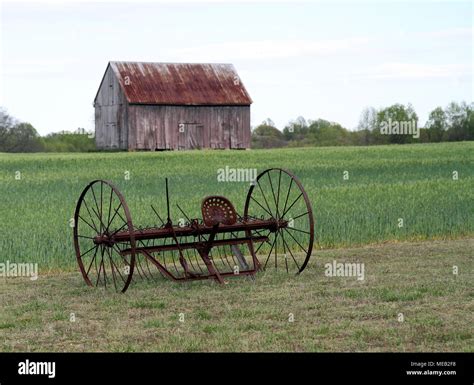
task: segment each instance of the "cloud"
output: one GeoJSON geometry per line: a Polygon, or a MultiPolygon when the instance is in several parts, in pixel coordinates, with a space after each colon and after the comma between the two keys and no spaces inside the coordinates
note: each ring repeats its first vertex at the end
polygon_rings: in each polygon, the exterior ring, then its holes
{"type": "Polygon", "coordinates": [[[181,60],[187,61],[191,57],[193,61],[228,60],[249,60],[276,59],[303,56],[314,56],[329,55],[359,51],[361,46],[365,45],[369,42],[369,38],[348,38],[344,39],[322,40],[304,40],[300,39],[286,40],[273,40],[245,41],[213,44],[190,47],[173,51],[171,54],[181,60]]]}
{"type": "Polygon", "coordinates": [[[442,65],[396,62],[388,62],[366,69],[368,70],[362,73],[354,74],[356,78],[369,79],[422,79],[445,78],[450,78],[463,76],[472,74],[472,70],[468,65],[454,64],[446,64],[442,65]]]}
{"type": "Polygon", "coordinates": [[[444,29],[435,31],[423,32],[418,35],[423,37],[434,38],[468,38],[472,39],[474,30],[471,28],[452,28],[448,29],[444,29]]]}
{"type": "Polygon", "coordinates": [[[22,76],[33,75],[42,76],[48,74],[62,74],[67,72],[68,67],[75,63],[72,59],[64,58],[55,59],[41,58],[20,59],[10,60],[4,57],[3,61],[2,74],[5,76],[22,76]]]}

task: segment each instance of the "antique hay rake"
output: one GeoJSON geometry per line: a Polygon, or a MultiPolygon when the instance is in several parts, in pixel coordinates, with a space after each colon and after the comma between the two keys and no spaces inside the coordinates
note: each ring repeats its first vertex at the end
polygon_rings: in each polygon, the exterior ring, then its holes
{"type": "Polygon", "coordinates": [[[129,209],[123,196],[113,184],[104,180],[93,180],[83,191],[78,201],[75,212],[74,243],[79,268],[87,284],[91,286],[109,286],[119,292],[125,292],[134,278],[157,279],[161,276],[177,281],[213,279],[222,284],[225,278],[235,276],[254,276],[256,272],[271,266],[298,274],[304,270],[311,255],[314,237],[314,223],[311,204],[306,193],[298,179],[291,172],[278,168],[262,171],[251,185],[246,198],[243,216],[239,215],[230,201],[222,196],[207,196],[201,203],[202,219],[192,219],[177,205],[184,218],[178,226],[171,221],[168,182],[166,178],[166,195],[167,217],[164,221],[152,205],[151,207],[160,224],[151,227],[137,228],[133,225],[129,209]]]}

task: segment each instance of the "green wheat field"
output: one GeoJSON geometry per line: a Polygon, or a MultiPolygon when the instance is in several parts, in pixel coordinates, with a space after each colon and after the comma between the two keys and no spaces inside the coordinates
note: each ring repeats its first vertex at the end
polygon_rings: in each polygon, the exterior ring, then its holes
{"type": "Polygon", "coordinates": [[[75,264],[70,223],[79,195],[88,182],[95,179],[111,180],[125,196],[135,227],[157,223],[151,204],[164,216],[166,212],[164,177],[170,178],[171,208],[174,218],[182,216],[175,206],[177,202],[190,217],[199,217],[201,201],[207,195],[224,195],[233,202],[238,212],[242,214],[249,183],[242,182],[217,182],[218,168],[256,168],[258,172],[271,167],[282,167],[290,170],[300,179],[312,202],[316,227],[316,248],[328,248],[360,245],[396,240],[442,239],[465,236],[474,233],[474,143],[461,143],[425,145],[235,151],[209,151],[141,153],[40,154],[24,155],[0,154],[0,260],[38,262],[40,269],[75,269],[75,264]],[[399,218],[403,219],[403,227],[399,227],[399,218]],[[457,173],[457,180],[453,179],[453,173],[457,173]]]}
{"type": "Polygon", "coordinates": [[[402,351],[474,351],[472,326],[474,262],[474,142],[420,145],[230,151],[153,152],[66,154],[0,154],[0,262],[37,262],[39,267],[39,280],[31,281],[27,278],[0,278],[0,351],[9,351],[402,351]],[[313,255],[306,270],[298,278],[270,270],[258,274],[255,281],[244,278],[232,279],[224,288],[210,281],[180,284],[168,281],[136,283],[123,295],[100,288],[88,288],[82,280],[76,264],[70,222],[81,191],[93,179],[111,180],[124,195],[135,226],[156,224],[151,204],[165,215],[165,177],[169,178],[173,218],[179,217],[176,202],[192,217],[199,217],[201,201],[206,195],[224,195],[233,202],[238,212],[242,214],[249,182],[217,182],[218,168],[235,168],[256,168],[258,172],[271,167],[282,167],[291,171],[301,180],[313,205],[316,233],[313,255]],[[365,262],[366,279],[325,277],[324,264],[334,261],[365,262]],[[288,322],[291,312],[295,322],[288,322]],[[460,272],[453,274],[454,264],[460,272]]]}

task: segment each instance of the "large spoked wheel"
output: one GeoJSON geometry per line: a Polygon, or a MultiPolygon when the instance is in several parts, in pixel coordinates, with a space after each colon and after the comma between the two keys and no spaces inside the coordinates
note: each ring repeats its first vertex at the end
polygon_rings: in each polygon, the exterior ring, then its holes
{"type": "Polygon", "coordinates": [[[78,263],[85,282],[90,286],[97,286],[110,287],[119,292],[125,292],[131,282],[135,265],[136,248],[133,225],[128,207],[122,195],[114,185],[107,181],[95,180],[88,185],[81,194],[76,207],[74,219],[74,244],[78,263]],[[131,235],[124,241],[115,241],[114,236],[119,232],[127,232],[131,235]],[[121,252],[127,248],[127,253],[121,252]]]}
{"type": "Polygon", "coordinates": [[[293,174],[286,170],[278,168],[273,168],[261,172],[250,188],[246,200],[244,212],[244,218],[270,219],[274,218],[278,221],[287,221],[287,226],[272,230],[260,230],[248,231],[248,235],[257,236],[268,236],[268,241],[255,246],[255,250],[262,269],[266,269],[271,266],[285,270],[289,273],[301,273],[307,265],[312,252],[314,237],[314,222],[312,208],[306,192],[299,181],[293,174]]]}

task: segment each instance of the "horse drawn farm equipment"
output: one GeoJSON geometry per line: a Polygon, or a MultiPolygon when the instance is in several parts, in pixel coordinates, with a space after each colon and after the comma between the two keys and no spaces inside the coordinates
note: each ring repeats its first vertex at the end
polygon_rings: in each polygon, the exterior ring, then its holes
{"type": "Polygon", "coordinates": [[[178,224],[174,224],[170,216],[170,201],[168,189],[168,179],[166,179],[166,219],[162,218],[152,205],[151,208],[158,224],[148,227],[134,227],[129,209],[123,196],[113,184],[104,180],[96,180],[87,185],[80,196],[75,210],[74,245],[78,264],[84,279],[88,285],[110,287],[119,292],[125,292],[134,279],[159,279],[164,277],[177,281],[212,279],[222,284],[227,277],[244,276],[254,276],[257,271],[273,267],[289,273],[301,273],[306,267],[312,251],[314,235],[314,223],[311,205],[307,195],[298,179],[291,172],[278,168],[262,171],[251,184],[245,200],[243,215],[239,215],[230,201],[222,196],[209,196],[203,199],[201,206],[202,219],[192,219],[176,204],[182,216],[178,224]]]}

